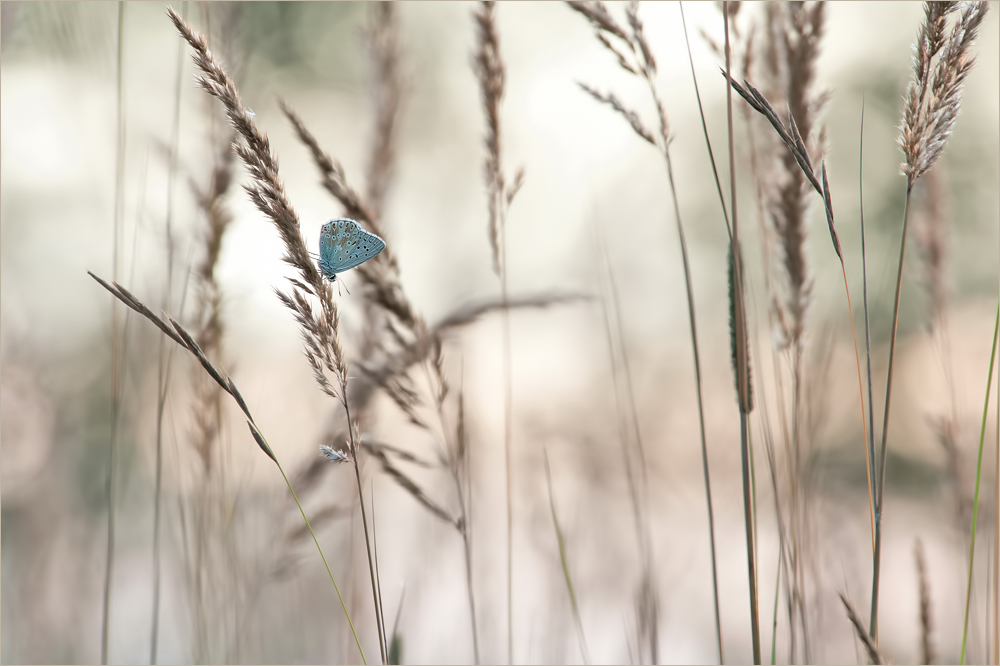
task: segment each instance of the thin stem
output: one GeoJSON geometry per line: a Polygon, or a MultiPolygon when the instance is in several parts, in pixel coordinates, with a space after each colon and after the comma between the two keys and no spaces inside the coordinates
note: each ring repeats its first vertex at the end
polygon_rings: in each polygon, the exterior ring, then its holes
{"type": "Polygon", "coordinates": [[[703,470],[709,526],[714,613],[719,659],[720,663],[725,663],[719,605],[718,579],[714,519],[705,427],[699,346],[698,345],[695,309],[689,258],[680,212],[672,165],[668,147],[664,145],[663,150],[674,207],[674,212],[683,264],[694,365],[703,470]]]}
{"type": "Polygon", "coordinates": [[[383,664],[387,664],[387,656],[377,589],[378,589],[372,556],[372,549],[367,518],[360,475],[358,459],[359,448],[356,444],[353,423],[351,419],[347,398],[346,385],[341,385],[341,391],[342,403],[345,410],[350,437],[351,456],[356,478],[366,544],[366,551],[370,577],[381,659],[383,664]]]}
{"type": "MultiPolygon", "coordinates": [[[[624,380],[623,384],[635,437],[635,446],[638,454],[641,477],[636,474],[628,448],[628,440],[623,438],[623,446],[632,501],[641,560],[642,576],[645,585],[653,581],[652,570],[653,557],[651,532],[649,521],[649,504],[646,456],[641,433],[628,354],[625,343],[625,334],[620,309],[621,301],[606,244],[603,244],[604,254],[610,290],[614,306],[615,325],[619,343],[624,380]]],[[[658,662],[658,634],[656,630],[656,592],[654,587],[650,593],[653,597],[652,619],[653,628],[649,635],[649,661],[658,662]]]]}
{"type": "MultiPolygon", "coordinates": [[[[381,579],[378,566],[377,543],[377,526],[374,496],[373,480],[370,480],[370,501],[372,509],[372,540],[375,570],[378,607],[377,613],[380,625],[385,633],[385,623],[381,590],[381,579]]],[[[388,656],[388,639],[385,639],[386,649],[386,656],[388,656]]],[[[388,663],[386,659],[384,663],[388,663]]]]}
{"type": "MultiPolygon", "coordinates": [[[[111,585],[114,566],[114,550],[116,526],[117,466],[117,429],[120,410],[121,388],[120,376],[121,368],[121,343],[119,320],[119,305],[116,299],[112,304],[112,360],[111,364],[112,384],[111,427],[108,461],[108,518],[105,573],[103,595],[101,641],[101,664],[107,664],[110,623],[111,585]]],[[[113,279],[117,281],[121,259],[119,255],[124,201],[125,118],[124,114],[123,57],[124,36],[123,32],[125,5],[123,1],[118,3],[117,38],[118,43],[117,58],[117,90],[115,204],[113,231],[113,279]]]]}
{"type": "Polygon", "coordinates": [[[508,640],[508,664],[514,664],[513,649],[513,490],[514,485],[512,461],[512,407],[511,344],[507,272],[506,241],[506,226],[504,213],[500,227],[501,240],[500,244],[501,260],[500,264],[502,299],[502,353],[504,392],[504,452],[505,458],[507,526],[507,618],[508,640]]]}
{"type": "Polygon", "coordinates": [[[332,582],[347,619],[361,657],[363,664],[368,665],[356,631],[345,603],[338,586],[334,578],[321,547],[301,504],[280,463],[275,458],[274,461],[287,485],[302,516],[318,550],[331,581],[332,582]]]}
{"type": "Polygon", "coordinates": [[[742,410],[740,414],[741,424],[741,460],[743,479],[743,498],[745,510],[744,514],[747,539],[748,574],[751,599],[751,626],[753,642],[754,664],[761,664],[760,640],[759,635],[759,621],[757,609],[757,581],[753,524],[752,495],[750,482],[749,455],[747,424],[748,415],[742,410]]]}
{"type": "Polygon", "coordinates": [[[590,664],[590,658],[576,596],[569,567],[564,535],[557,515],[552,487],[550,467],[547,450],[544,457],[547,487],[551,514],[559,548],[561,565],[571,604],[572,613],[577,633],[581,654],[585,664],[590,664]]]}
{"type": "Polygon", "coordinates": [[[776,641],[780,587],[782,567],[782,557],[779,552],[778,565],[776,569],[775,593],[773,609],[771,645],[771,662],[772,666],[776,663],[776,641]]]}
{"type": "MultiPolygon", "coordinates": [[[[996,439],[994,481],[995,496],[994,501],[993,568],[993,624],[992,628],[993,648],[993,664],[1000,664],[1000,412],[998,412],[998,419],[996,431],[996,439]]],[[[1000,405],[1000,381],[997,381],[997,400],[1000,405]]]]}
{"type": "Polygon", "coordinates": [[[973,568],[979,504],[979,496],[982,468],[985,435],[991,386],[997,345],[998,333],[1000,329],[1000,304],[998,306],[995,328],[992,342],[988,378],[981,427],[973,503],[973,515],[971,531],[967,589],[965,607],[960,663],[965,665],[965,658],[972,590],[973,568]]]}
{"type": "Polygon", "coordinates": [[[683,6],[683,2],[678,2],[685,39],[694,88],[707,149],[720,202],[728,234],[731,238],[732,233],[721,184],[712,147],[707,128],[707,122],[705,116],[699,88],[693,62],[693,55],[691,51],[683,6]]]}
{"type": "Polygon", "coordinates": [[[162,496],[162,445],[163,415],[166,396],[166,382],[164,378],[164,352],[165,342],[164,337],[160,335],[160,345],[158,357],[158,401],[156,431],[156,448],[153,535],[153,584],[151,629],[150,648],[150,664],[157,664],[157,654],[159,619],[160,589],[160,523],[162,496]]]}
{"type": "Polygon", "coordinates": [[[473,580],[472,571],[472,549],[469,520],[466,520],[463,525],[462,534],[464,549],[464,554],[466,573],[467,593],[470,611],[470,620],[472,631],[475,664],[480,664],[480,658],[475,606],[473,580]]]}
{"type": "MultiPolygon", "coordinates": [[[[871,506],[872,491],[871,454],[867,444],[870,440],[868,426],[869,420],[866,416],[864,391],[857,342],[856,329],[853,316],[853,308],[851,303],[846,272],[846,266],[841,258],[842,273],[844,282],[856,358],[856,362],[863,429],[865,444],[868,489],[870,504],[870,521],[872,537],[872,545],[874,550],[874,517],[871,506]]],[[[870,379],[870,350],[867,354],[870,379]]],[[[866,321],[866,343],[869,334],[866,321]]]]}
{"type": "MultiPolygon", "coordinates": [[[[157,408],[154,513],[153,573],[154,577],[150,642],[150,664],[156,664],[158,650],[161,572],[160,555],[160,530],[162,478],[162,443],[163,417],[169,380],[169,367],[164,373],[164,355],[165,339],[160,335],[158,362],[158,404],[157,408]]],[[[181,90],[184,56],[184,43],[178,40],[177,69],[174,96],[175,105],[171,139],[170,168],[167,186],[166,223],[167,263],[166,291],[164,299],[164,310],[169,308],[171,301],[173,259],[173,244],[172,223],[173,201],[179,133],[181,101],[181,90]]],[[[180,11],[184,11],[183,3],[180,11]]]]}
{"type": "MultiPolygon", "coordinates": [[[[623,362],[627,370],[627,357],[619,309],[620,305],[619,299],[606,241],[597,224],[593,224],[595,243],[601,253],[600,259],[604,270],[601,274],[602,280],[601,288],[602,292],[601,305],[605,334],[614,390],[616,413],[622,457],[626,473],[626,477],[638,544],[643,567],[648,567],[650,558],[646,556],[647,550],[643,527],[642,510],[630,444],[628,425],[622,404],[623,394],[627,390],[621,386],[630,380],[630,375],[622,379],[615,342],[614,333],[616,329],[619,336],[618,345],[623,362]],[[607,296],[610,296],[611,303],[618,326],[615,330],[612,325],[607,296]]],[[[636,430],[638,427],[633,398],[631,407],[636,430]]],[[[641,454],[641,439],[638,446],[641,454]]]]}
{"type": "Polygon", "coordinates": [[[866,259],[866,239],[864,221],[863,170],[863,151],[864,101],[862,105],[859,152],[859,177],[861,241],[862,266],[863,270],[863,290],[865,326],[868,408],[868,436],[866,456],[868,468],[867,473],[868,477],[870,517],[872,528],[872,545],[874,554],[874,489],[875,477],[874,420],[871,360],[871,344],[866,259]]]}
{"type": "MultiPolygon", "coordinates": [[[[746,403],[749,390],[745,341],[745,321],[738,235],[738,220],[736,202],[735,159],[732,108],[732,84],[727,86],[727,125],[729,144],[730,193],[732,217],[732,253],[734,265],[734,291],[737,370],[739,393],[741,429],[741,453],[745,526],[747,545],[750,611],[754,664],[761,664],[756,572],[750,478],[746,403]]],[[[723,2],[723,9],[725,44],[726,74],[727,83],[731,82],[731,58],[729,34],[729,2],[723,2]]]]}
{"type": "Polygon", "coordinates": [[[877,474],[878,481],[875,514],[875,541],[873,573],[871,614],[869,624],[869,634],[878,646],[878,629],[877,616],[879,596],[880,566],[883,506],[887,437],[891,400],[891,394],[895,348],[897,333],[899,308],[908,224],[909,220],[908,214],[913,184],[909,181],[905,199],[898,268],[893,313],[893,320],[891,332],[881,446],[877,474]]]}

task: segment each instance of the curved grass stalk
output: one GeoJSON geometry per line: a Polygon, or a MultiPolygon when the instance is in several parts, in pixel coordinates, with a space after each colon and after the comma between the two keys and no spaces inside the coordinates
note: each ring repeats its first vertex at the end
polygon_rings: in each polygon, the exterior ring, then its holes
{"type": "Polygon", "coordinates": [[[972,588],[973,570],[979,501],[979,495],[982,472],[983,454],[991,385],[996,354],[998,334],[1000,330],[1000,305],[998,305],[996,322],[992,342],[988,378],[981,426],[973,503],[973,515],[971,532],[967,587],[960,658],[960,663],[965,665],[965,659],[972,588]]]}
{"type": "Polygon", "coordinates": [[[257,427],[245,401],[230,377],[223,374],[210,362],[194,339],[178,322],[168,317],[169,324],[155,314],[123,287],[114,282],[110,284],[89,271],[87,273],[119,300],[136,312],[148,319],[176,343],[190,352],[197,358],[206,371],[236,402],[246,417],[249,428],[254,439],[260,448],[277,466],[297,505],[318,550],[341,604],[364,664],[367,662],[345,602],[319,543],[308,519],[283,469],[266,440],[257,427]]]}

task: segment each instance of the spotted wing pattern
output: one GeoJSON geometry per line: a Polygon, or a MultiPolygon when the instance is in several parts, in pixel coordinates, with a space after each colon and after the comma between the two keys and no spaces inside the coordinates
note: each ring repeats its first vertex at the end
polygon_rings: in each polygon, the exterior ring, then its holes
{"type": "Polygon", "coordinates": [[[347,218],[338,218],[327,223],[322,227],[320,239],[320,255],[319,266],[324,276],[331,281],[336,279],[336,275],[359,265],[380,253],[386,246],[384,241],[378,236],[365,230],[354,220],[347,218]]]}

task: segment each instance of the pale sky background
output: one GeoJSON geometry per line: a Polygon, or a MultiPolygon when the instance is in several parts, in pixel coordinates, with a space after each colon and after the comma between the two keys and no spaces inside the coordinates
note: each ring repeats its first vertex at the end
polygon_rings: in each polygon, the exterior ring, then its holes
{"type": "MultiPolygon", "coordinates": [[[[110,388],[110,297],[85,271],[111,279],[116,127],[116,3],[3,3],[0,71],[0,348],[3,364],[3,661],[96,661],[105,529],[102,438],[110,388]],[[61,561],[86,580],[71,610],[55,611],[61,561]],[[13,583],[42,554],[35,579],[38,589],[13,583]]],[[[508,86],[502,109],[505,170],[525,167],[526,178],[507,219],[511,294],[600,293],[600,266],[590,227],[604,229],[616,276],[641,425],[650,454],[661,611],[661,659],[667,663],[715,660],[706,526],[686,304],[673,209],[662,160],[621,118],[580,91],[577,81],[614,93],[654,125],[646,89],[617,66],[582,17],[560,3],[501,3],[497,13],[508,86]]],[[[548,511],[541,452],[548,450],[592,657],[598,662],[628,662],[627,636],[634,634],[635,551],[614,417],[613,387],[597,301],[513,316],[515,443],[518,453],[516,659],[530,661],[580,661],[548,511]]],[[[483,178],[483,117],[471,62],[474,40],[471,3],[420,2],[399,6],[404,92],[396,170],[383,221],[410,299],[430,323],[462,305],[500,293],[491,265],[483,178]]],[[[904,189],[895,134],[922,7],[916,2],[830,2],[816,82],[832,94],[825,112],[831,185],[858,324],[861,298],[858,210],[858,125],[865,95],[865,203],[877,381],[882,386],[904,189]]],[[[277,104],[286,99],[362,191],[372,119],[361,28],[369,13],[362,5],[305,3],[297,7],[256,6],[237,28],[238,85],[279,159],[281,176],[313,250],[323,223],[341,214],[277,104]]],[[[750,660],[736,410],[729,364],[724,233],[700,125],[677,3],[643,3],[640,13],[660,67],[681,209],[691,249],[717,520],[727,660],[750,660]]],[[[884,557],[882,646],[899,663],[917,658],[913,538],[921,535],[929,554],[940,658],[957,659],[965,567],[941,453],[928,422],[949,408],[941,355],[928,338],[919,257],[911,245],[908,254],[890,445],[934,487],[896,486],[884,557]]],[[[163,290],[167,164],[178,62],[182,70],[179,160],[172,221],[183,265],[195,260],[202,225],[186,182],[204,183],[211,165],[208,113],[219,105],[193,85],[194,68],[161,3],[128,3],[124,44],[126,159],[122,284],[156,310],[163,290]]],[[[994,6],[982,29],[963,107],[944,157],[953,220],[948,258],[950,350],[966,465],[973,464],[997,293],[1000,195],[998,15],[994,6]]],[[[293,319],[272,293],[289,274],[276,233],[235,185],[228,200],[235,218],[223,245],[218,274],[224,293],[228,368],[287,470],[311,458],[336,406],[314,386],[293,319]]],[[[819,208],[813,208],[808,252],[815,281],[810,350],[830,331],[834,342],[817,463],[825,469],[820,509],[824,629],[815,653],[825,662],[857,659],[836,591],[845,587],[866,608],[870,572],[855,371],[841,273],[819,208]]],[[[460,540],[383,476],[377,475],[383,593],[392,618],[404,584],[407,602],[400,622],[409,663],[471,661],[460,540]]],[[[505,660],[502,408],[499,319],[469,327],[447,346],[448,374],[467,391],[476,462],[476,580],[484,660],[505,660]]],[[[118,663],[147,660],[156,340],[147,321],[131,320],[133,365],[126,383],[129,453],[115,592],[111,658],[118,663]]],[[[246,656],[249,661],[343,660],[342,612],[328,594],[316,552],[304,549],[298,575],[266,597],[285,642],[262,634],[246,656]]],[[[721,174],[725,178],[725,86],[700,30],[722,42],[721,15],[713,2],[685,3],[695,67],[721,174]]],[[[249,487],[286,501],[287,489],[231,409],[233,468],[249,487]]],[[[761,346],[768,343],[756,205],[740,161],[741,220],[761,346]]],[[[768,649],[777,542],[768,480],[761,462],[761,603],[768,649]]],[[[178,590],[165,599],[161,653],[163,663],[191,660],[185,596],[178,590]]],[[[373,434],[414,450],[430,450],[386,400],[373,434]]],[[[339,303],[348,351],[357,346],[360,279],[348,273],[339,303]]],[[[182,390],[170,410],[172,437],[182,437],[190,415],[182,390]]],[[[183,9],[200,30],[205,24],[201,7],[187,2],[183,9]]],[[[346,522],[328,531],[329,552],[336,552],[346,522]]],[[[740,22],[763,9],[747,2],[740,22]]]]}

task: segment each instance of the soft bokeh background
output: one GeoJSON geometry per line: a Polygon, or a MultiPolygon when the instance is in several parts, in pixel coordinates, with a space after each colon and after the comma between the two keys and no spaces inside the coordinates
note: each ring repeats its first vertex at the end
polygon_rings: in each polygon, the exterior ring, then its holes
{"type": "MultiPolygon", "coordinates": [[[[85,271],[112,278],[116,126],[116,3],[2,3],[0,182],[2,565],[2,662],[98,661],[107,515],[107,458],[111,396],[111,298],[85,271]]],[[[497,10],[508,84],[502,112],[506,169],[525,167],[526,179],[507,220],[510,293],[602,293],[594,224],[607,236],[649,467],[663,662],[711,662],[715,657],[708,541],[686,306],[673,209],[661,160],[620,118],[582,93],[576,81],[611,91],[652,119],[645,89],[619,69],[581,17],[559,3],[512,3],[497,10]]],[[[925,542],[939,658],[958,659],[967,553],[955,499],[970,495],[997,290],[1000,195],[998,16],[994,10],[984,24],[960,117],[941,164],[949,194],[948,355],[927,335],[928,300],[918,253],[908,250],[892,416],[880,635],[884,651],[899,663],[917,659],[919,626],[913,539],[925,542]],[[930,422],[953,408],[960,424],[958,474],[952,473],[930,422]]],[[[600,306],[593,300],[512,315],[515,476],[515,659],[519,662],[580,661],[548,505],[542,453],[547,452],[590,653],[597,662],[628,662],[635,647],[638,560],[616,424],[614,392],[600,306]]],[[[405,86],[395,175],[383,221],[410,299],[429,322],[500,292],[491,264],[482,170],[484,121],[470,60],[474,47],[473,4],[426,2],[398,6],[405,86]]],[[[229,635],[197,639],[177,507],[185,501],[193,363],[177,353],[167,417],[160,661],[356,662],[333,590],[312,544],[298,543],[289,570],[274,576],[274,563],[288,557],[285,535],[301,524],[282,481],[228,403],[227,466],[238,500],[241,597],[215,579],[219,608],[239,608],[243,623],[229,635]]],[[[250,3],[238,6],[230,37],[240,91],[279,157],[282,177],[312,248],[322,223],[340,214],[276,103],[286,99],[360,188],[372,133],[370,71],[360,36],[371,7],[352,3],[250,3]]],[[[865,99],[865,200],[878,412],[884,372],[904,188],[895,138],[921,6],[894,3],[830,3],[817,80],[832,93],[826,112],[831,183],[858,322],[861,314],[858,164],[860,110],[865,99]]],[[[728,661],[751,659],[737,416],[729,361],[724,232],[698,117],[677,4],[651,3],[640,9],[661,70],[698,310],[720,568],[721,609],[728,661]]],[[[194,86],[192,62],[159,3],[128,3],[124,16],[125,167],[121,283],[157,310],[165,287],[169,149],[180,77],[179,172],[173,191],[171,224],[177,250],[172,315],[182,314],[177,294],[199,253],[203,222],[186,183],[207,183],[217,103],[194,86]]],[[[808,336],[809,354],[829,353],[829,372],[812,398],[821,417],[813,447],[816,571],[814,659],[853,662],[859,653],[835,592],[844,590],[865,610],[870,582],[869,529],[853,358],[841,274],[819,209],[815,209],[808,252],[815,281],[808,336]]],[[[315,388],[293,319],[273,295],[288,271],[275,230],[234,186],[227,201],[236,219],[225,238],[217,274],[224,293],[227,367],[287,470],[307,465],[341,410],[315,388]]],[[[382,590],[388,623],[397,621],[408,663],[472,661],[461,540],[372,466],[382,590]]],[[[148,321],[130,318],[127,337],[110,655],[115,664],[148,661],[152,597],[152,526],[157,340],[148,321]]],[[[474,582],[484,661],[506,660],[501,351],[499,318],[487,318],[451,337],[445,351],[448,376],[464,387],[473,463],[474,582]]],[[[352,606],[368,654],[377,656],[357,516],[328,522],[319,537],[352,606]]],[[[725,94],[716,59],[697,31],[722,42],[721,14],[712,2],[684,6],[716,157],[724,154],[725,94]]],[[[755,206],[748,178],[740,201],[757,344],[769,343],[755,206]]],[[[770,619],[777,548],[770,482],[759,463],[761,612],[770,619]]],[[[385,400],[364,430],[403,448],[427,455],[433,445],[385,400]]],[[[971,661],[983,660],[986,569],[978,560],[971,661]]],[[[350,502],[353,479],[345,466],[327,473],[311,507],[329,498],[350,502]]],[[[349,354],[360,342],[358,296],[343,291],[342,327],[349,354]]],[[[455,502],[444,475],[414,473],[442,503],[455,502]]],[[[983,502],[979,554],[991,554],[992,503],[983,502]]],[[[179,7],[202,30],[215,9],[187,3],[179,7]]],[[[993,454],[988,452],[982,495],[994,494],[993,454]]],[[[995,405],[987,426],[987,442],[996,441],[995,405]]],[[[359,292],[357,276],[345,275],[346,288],[359,292]]]]}

